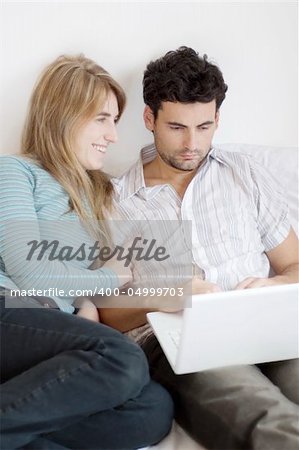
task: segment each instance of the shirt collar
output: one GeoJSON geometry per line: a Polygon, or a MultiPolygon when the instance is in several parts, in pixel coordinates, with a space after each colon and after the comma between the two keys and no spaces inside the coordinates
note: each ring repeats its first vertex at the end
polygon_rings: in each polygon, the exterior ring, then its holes
{"type": "MultiPolygon", "coordinates": [[[[153,160],[156,156],[157,152],[154,143],[141,149],[140,155],[138,161],[119,179],[114,179],[115,186],[119,188],[119,201],[125,200],[132,196],[137,194],[146,200],[154,197],[162,189],[169,184],[160,185],[149,187],[145,186],[143,166],[153,160]]],[[[210,164],[210,160],[213,159],[217,160],[218,162],[227,166],[227,162],[223,159],[221,150],[214,147],[212,147],[207,156],[207,164],[210,164]]],[[[197,173],[194,178],[196,178],[200,171],[200,167],[197,173]]]]}
{"type": "Polygon", "coordinates": [[[143,166],[147,163],[151,161],[155,158],[157,152],[154,143],[141,149],[140,155],[138,161],[130,167],[126,173],[120,178],[114,180],[114,182],[119,191],[119,200],[120,202],[127,199],[132,196],[137,194],[141,197],[147,200],[155,195],[159,191],[165,186],[163,185],[148,187],[145,185],[144,176],[143,166]]]}
{"type": "Polygon", "coordinates": [[[208,156],[222,164],[228,167],[230,167],[229,166],[225,159],[225,156],[222,150],[216,147],[212,147],[208,155],[208,156]]]}

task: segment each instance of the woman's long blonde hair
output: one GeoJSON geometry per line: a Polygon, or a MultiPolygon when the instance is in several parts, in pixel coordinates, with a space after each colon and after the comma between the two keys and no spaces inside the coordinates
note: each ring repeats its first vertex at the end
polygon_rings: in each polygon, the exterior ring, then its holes
{"type": "Polygon", "coordinates": [[[63,187],[69,196],[70,211],[75,211],[83,222],[90,225],[93,230],[98,230],[99,222],[104,223],[104,209],[111,209],[113,190],[113,186],[107,175],[100,170],[92,171],[86,171],[79,162],[72,148],[74,136],[79,127],[98,113],[105,102],[108,94],[112,91],[117,99],[120,117],[124,109],[126,101],[125,93],[119,84],[111,77],[107,71],[93,61],[81,54],[77,56],[63,55],[59,57],[44,70],[34,89],[30,102],[29,109],[22,136],[21,153],[35,160],[55,178],[63,187]],[[86,209],[86,201],[89,207],[86,209]]]}

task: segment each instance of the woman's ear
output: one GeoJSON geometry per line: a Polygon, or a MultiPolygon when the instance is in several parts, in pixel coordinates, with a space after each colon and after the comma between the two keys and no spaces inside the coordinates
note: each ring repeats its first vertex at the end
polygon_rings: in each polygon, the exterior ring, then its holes
{"type": "Polygon", "coordinates": [[[145,106],[144,112],[143,114],[144,122],[146,127],[149,131],[153,131],[154,129],[154,121],[155,123],[154,115],[150,107],[149,106],[145,106]]]}

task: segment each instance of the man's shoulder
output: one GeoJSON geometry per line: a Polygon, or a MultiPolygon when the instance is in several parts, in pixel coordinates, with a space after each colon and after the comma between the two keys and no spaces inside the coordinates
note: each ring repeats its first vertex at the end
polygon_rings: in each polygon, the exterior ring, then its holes
{"type": "Polygon", "coordinates": [[[117,197],[122,195],[125,196],[129,195],[138,190],[144,185],[143,174],[143,165],[150,161],[155,157],[156,151],[154,144],[150,144],[145,146],[141,149],[139,157],[129,168],[124,171],[124,173],[117,177],[113,177],[111,180],[114,186],[117,197]]]}
{"type": "Polygon", "coordinates": [[[126,185],[129,181],[132,174],[133,173],[134,173],[137,167],[138,163],[138,161],[137,161],[134,163],[121,174],[122,175],[116,176],[111,178],[111,180],[116,189],[120,189],[126,185]]]}
{"type": "Polygon", "coordinates": [[[240,165],[247,164],[251,164],[255,162],[255,158],[251,155],[250,154],[243,151],[234,150],[230,150],[223,148],[220,146],[214,146],[213,148],[213,152],[212,154],[214,158],[220,161],[225,162],[228,164],[242,164],[240,165]]]}
{"type": "Polygon", "coordinates": [[[223,170],[225,167],[229,169],[228,175],[232,173],[245,179],[254,177],[254,174],[264,173],[265,170],[263,162],[258,159],[255,155],[250,154],[243,151],[233,150],[228,150],[217,146],[213,147],[213,151],[211,155],[213,160],[218,163],[217,166],[217,170],[223,170]]]}
{"type": "Polygon", "coordinates": [[[134,163],[127,169],[126,169],[124,173],[117,177],[113,177],[111,180],[113,184],[114,188],[114,197],[117,202],[130,196],[133,191],[137,188],[136,186],[138,178],[138,174],[140,171],[138,168],[140,164],[139,160],[134,163]]]}

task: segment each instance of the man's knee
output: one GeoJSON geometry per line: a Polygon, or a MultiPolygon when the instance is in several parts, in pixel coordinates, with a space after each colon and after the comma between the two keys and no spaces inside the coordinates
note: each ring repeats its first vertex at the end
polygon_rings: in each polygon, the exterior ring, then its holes
{"type": "Polygon", "coordinates": [[[295,404],[299,405],[299,359],[290,359],[292,360],[278,361],[262,364],[259,366],[261,370],[281,391],[285,396],[295,404]]]}

